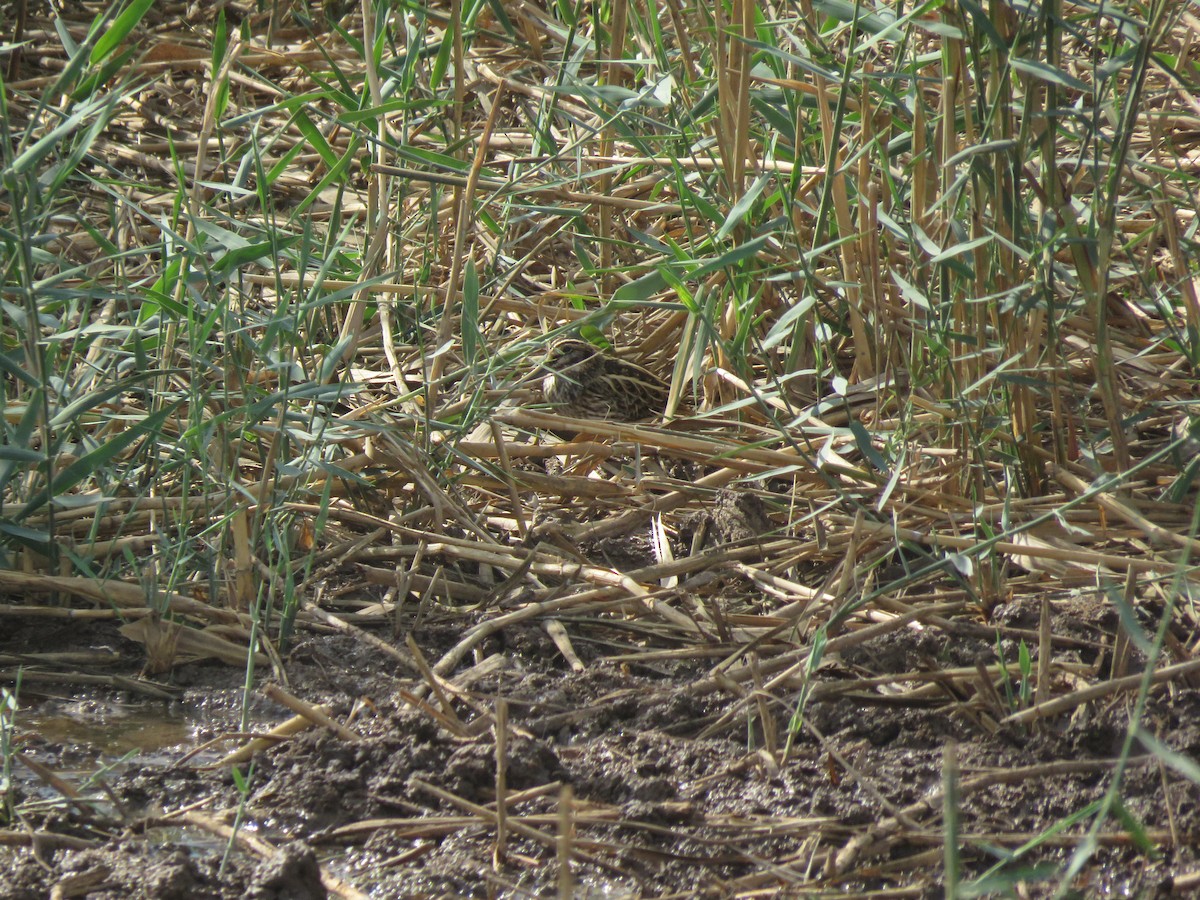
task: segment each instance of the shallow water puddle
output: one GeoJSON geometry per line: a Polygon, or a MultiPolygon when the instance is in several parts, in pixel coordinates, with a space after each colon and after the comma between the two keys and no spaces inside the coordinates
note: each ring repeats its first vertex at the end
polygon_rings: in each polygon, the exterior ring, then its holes
{"type": "Polygon", "coordinates": [[[88,748],[105,755],[122,756],[132,751],[144,753],[193,744],[199,724],[183,705],[175,702],[151,702],[128,704],[90,698],[48,700],[29,711],[18,713],[17,722],[19,734],[39,737],[48,744],[81,749],[88,748]]]}

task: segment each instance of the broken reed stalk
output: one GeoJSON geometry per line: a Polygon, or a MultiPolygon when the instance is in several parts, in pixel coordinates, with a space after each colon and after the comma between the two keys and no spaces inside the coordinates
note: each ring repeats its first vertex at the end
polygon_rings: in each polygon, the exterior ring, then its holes
{"type": "Polygon", "coordinates": [[[555,847],[558,872],[557,887],[560,900],[572,900],[575,896],[574,876],[571,867],[576,822],[575,822],[573,792],[571,786],[564,784],[560,790],[558,802],[558,837],[555,847]]]}
{"type": "Polygon", "coordinates": [[[496,768],[496,833],[493,851],[493,868],[498,871],[504,866],[506,861],[508,832],[507,825],[508,796],[507,781],[508,751],[509,730],[508,725],[508,703],[502,698],[497,698],[495,706],[494,739],[494,753],[496,768]]]}
{"type": "MultiPolygon", "coordinates": [[[[498,816],[495,811],[471,802],[459,796],[415,777],[411,782],[414,787],[450,804],[470,812],[481,822],[494,828],[498,816]]],[[[557,847],[559,839],[556,835],[546,833],[539,829],[530,826],[514,817],[509,817],[508,822],[511,832],[550,847],[557,847]]],[[[623,873],[618,865],[602,857],[591,853],[590,849],[613,851],[620,849],[595,841],[587,841],[588,851],[578,846],[574,848],[573,855],[577,858],[612,871],[623,873]]],[[[553,823],[557,817],[552,817],[549,822],[553,823]]]]}
{"type": "MultiPolygon", "coordinates": [[[[315,724],[314,719],[307,715],[296,715],[272,728],[264,734],[253,738],[242,747],[219,760],[202,768],[209,769],[223,769],[249,762],[255,753],[265,751],[305,730],[309,729],[315,724]]],[[[313,708],[327,716],[331,710],[326,706],[318,706],[313,708]]]]}
{"type": "MultiPolygon", "coordinates": [[[[243,828],[235,828],[203,813],[192,811],[179,816],[163,819],[159,824],[174,828],[190,825],[226,841],[233,840],[242,849],[266,860],[273,858],[280,852],[273,844],[243,828]]],[[[330,892],[343,900],[369,900],[368,896],[332,874],[318,863],[321,877],[321,884],[330,892]]]]}
{"type": "Polygon", "coordinates": [[[269,684],[263,688],[264,696],[307,719],[315,725],[331,731],[342,739],[352,743],[359,743],[362,739],[361,735],[330,718],[325,708],[310,704],[293,695],[277,685],[269,684]]]}

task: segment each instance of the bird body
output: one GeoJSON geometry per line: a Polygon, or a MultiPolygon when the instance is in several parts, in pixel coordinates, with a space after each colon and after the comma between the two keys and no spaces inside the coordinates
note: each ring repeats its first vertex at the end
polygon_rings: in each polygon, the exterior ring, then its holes
{"type": "Polygon", "coordinates": [[[624,421],[633,421],[663,412],[669,389],[660,378],[641,366],[607,355],[588,342],[577,339],[564,339],[551,346],[542,367],[543,372],[542,389],[546,400],[555,406],[557,411],[572,417],[624,421]]]}

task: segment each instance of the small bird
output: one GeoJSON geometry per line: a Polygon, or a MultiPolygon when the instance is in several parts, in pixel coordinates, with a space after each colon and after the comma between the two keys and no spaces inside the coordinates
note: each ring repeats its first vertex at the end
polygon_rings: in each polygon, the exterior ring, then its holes
{"type": "Polygon", "coordinates": [[[660,378],[641,366],[609,356],[588,342],[577,339],[563,339],[551,345],[539,372],[544,373],[542,388],[545,398],[562,414],[576,418],[634,421],[662,412],[668,395],[668,387],[660,378]]]}

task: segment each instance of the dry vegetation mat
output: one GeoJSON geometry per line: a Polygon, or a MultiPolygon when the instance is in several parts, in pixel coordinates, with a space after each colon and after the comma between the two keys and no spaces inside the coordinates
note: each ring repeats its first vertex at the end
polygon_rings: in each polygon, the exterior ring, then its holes
{"type": "Polygon", "coordinates": [[[1200,302],[1196,292],[1200,18],[1191,3],[841,0],[324,2],[15,4],[2,49],[0,420],[0,897],[643,896],[1191,896],[1200,880],[1200,659],[1197,655],[1200,302]],[[120,711],[137,708],[182,729],[114,754],[120,711]],[[92,732],[50,728],[90,717],[92,732]]]}

